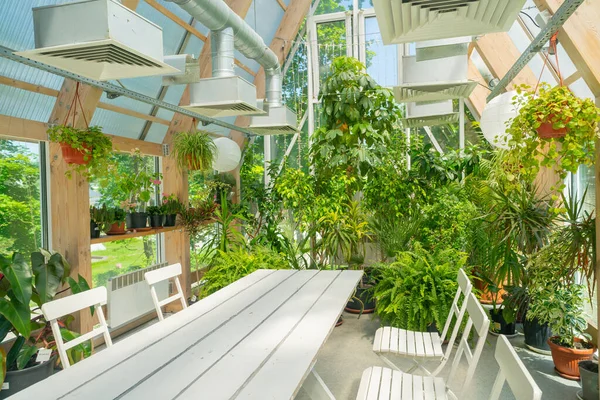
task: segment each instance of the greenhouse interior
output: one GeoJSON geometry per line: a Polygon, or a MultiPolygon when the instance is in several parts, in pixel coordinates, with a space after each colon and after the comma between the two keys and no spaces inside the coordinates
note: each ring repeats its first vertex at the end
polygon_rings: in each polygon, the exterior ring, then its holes
{"type": "Polygon", "coordinates": [[[600,0],[3,0],[0,13],[0,399],[336,399],[600,400],[598,371],[599,265],[596,209],[600,201],[596,158],[600,155],[600,0]]]}

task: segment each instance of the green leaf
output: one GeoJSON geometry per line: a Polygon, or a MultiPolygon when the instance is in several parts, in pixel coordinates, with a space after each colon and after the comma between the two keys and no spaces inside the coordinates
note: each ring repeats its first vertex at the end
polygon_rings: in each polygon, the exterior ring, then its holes
{"type": "Polygon", "coordinates": [[[1,386],[4,382],[6,376],[7,362],[7,356],[6,352],[4,348],[0,347],[0,384],[1,386]]]}
{"type": "Polygon", "coordinates": [[[38,350],[36,346],[30,345],[24,345],[18,355],[16,361],[18,370],[22,370],[28,363],[31,358],[36,354],[37,350],[38,350]]]}
{"type": "MultiPolygon", "coordinates": [[[[64,273],[64,268],[61,255],[57,253],[51,256],[47,263],[44,262],[36,264],[32,264],[32,266],[35,278],[35,287],[40,297],[39,302],[43,304],[53,299],[61,285],[61,280],[64,273]]],[[[33,255],[32,257],[32,263],[33,261],[33,255]]]]}
{"type": "Polygon", "coordinates": [[[26,306],[19,302],[18,300],[14,299],[10,301],[4,298],[0,298],[0,315],[4,316],[14,327],[18,333],[25,337],[29,337],[31,330],[31,326],[30,322],[31,316],[30,310],[28,305],[26,306]]]}
{"type": "Polygon", "coordinates": [[[5,338],[8,333],[12,329],[12,325],[4,316],[0,315],[0,342],[4,341],[5,338]]]}
{"type": "Polygon", "coordinates": [[[9,281],[11,286],[12,292],[17,300],[24,304],[29,304],[32,293],[32,271],[22,255],[18,253],[15,253],[10,264],[4,262],[0,263],[0,267],[1,271],[9,281]]]}
{"type": "MultiPolygon", "coordinates": [[[[88,283],[85,279],[85,278],[80,275],[78,275],[78,281],[76,281],[71,277],[68,278],[67,281],[70,287],[73,294],[75,294],[90,290],[90,287],[88,283]]],[[[95,310],[94,306],[91,306],[90,309],[92,315],[94,314],[94,310],[95,310]]]]}
{"type": "Polygon", "coordinates": [[[6,358],[6,365],[9,370],[16,362],[18,356],[22,348],[25,343],[25,337],[21,336],[18,336],[10,350],[6,358]]]}

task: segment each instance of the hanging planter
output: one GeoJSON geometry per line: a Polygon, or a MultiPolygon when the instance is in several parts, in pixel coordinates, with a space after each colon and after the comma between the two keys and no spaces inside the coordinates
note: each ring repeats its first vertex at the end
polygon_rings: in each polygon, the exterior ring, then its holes
{"type": "Polygon", "coordinates": [[[103,134],[100,126],[88,126],[87,120],[84,113],[79,96],[79,83],[77,83],[76,92],[66,117],[62,125],[51,126],[47,132],[51,141],[60,144],[62,154],[64,161],[70,166],[64,174],[70,179],[74,171],[78,173],[83,177],[88,178],[92,175],[101,176],[106,176],[109,169],[108,159],[112,151],[112,142],[110,138],[103,134]],[[77,122],[76,117],[78,103],[85,125],[85,129],[80,129],[75,127],[77,122]],[[68,124],[70,115],[72,118],[70,126],[68,124]]]}
{"type": "MultiPolygon", "coordinates": [[[[552,139],[557,139],[562,138],[566,135],[568,131],[565,126],[556,128],[554,128],[555,124],[562,125],[560,118],[555,115],[557,114],[549,114],[545,119],[539,118],[540,126],[536,130],[540,138],[545,140],[552,139]]],[[[571,119],[570,117],[566,117],[564,123],[568,124],[571,119]]]]}
{"type": "Polygon", "coordinates": [[[207,171],[212,168],[215,157],[216,149],[216,145],[206,132],[195,130],[195,119],[192,124],[192,129],[188,132],[181,132],[176,135],[173,141],[173,145],[172,156],[175,160],[180,170],[201,171],[207,171]]]}

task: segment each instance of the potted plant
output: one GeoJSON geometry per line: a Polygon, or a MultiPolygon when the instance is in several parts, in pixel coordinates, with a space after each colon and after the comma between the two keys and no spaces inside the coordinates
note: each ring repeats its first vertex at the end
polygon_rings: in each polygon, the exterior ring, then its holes
{"type": "Polygon", "coordinates": [[[554,264],[549,264],[532,270],[530,284],[531,298],[527,315],[529,319],[537,318],[540,323],[548,323],[554,334],[548,341],[556,371],[560,375],[568,379],[578,380],[580,376],[578,362],[592,359],[595,348],[589,340],[589,335],[584,333],[587,328],[587,322],[583,315],[584,286],[573,282],[570,278],[561,277],[562,267],[554,264]]]}
{"type": "Polygon", "coordinates": [[[182,207],[180,211],[180,221],[179,223],[190,236],[191,238],[195,238],[204,229],[208,222],[214,219],[218,206],[211,198],[203,201],[198,200],[191,203],[189,207],[182,207]]]}
{"type": "Polygon", "coordinates": [[[110,211],[104,203],[102,206],[98,207],[94,206],[90,206],[91,230],[91,239],[99,238],[101,233],[105,233],[110,229],[112,222],[112,216],[110,211]]]}
{"type": "Polygon", "coordinates": [[[135,173],[120,176],[117,185],[121,193],[124,193],[125,200],[120,202],[120,206],[127,211],[126,222],[128,230],[143,230],[147,229],[148,219],[148,214],[146,210],[147,205],[156,189],[161,184],[162,174],[153,172],[152,167],[145,161],[138,148],[132,155],[135,173]]]}
{"type": "Polygon", "coordinates": [[[149,216],[150,220],[151,227],[154,228],[162,228],[163,226],[164,221],[165,217],[164,210],[162,206],[151,206],[147,208],[147,212],[149,216]]]}
{"type": "Polygon", "coordinates": [[[71,178],[74,171],[87,178],[93,175],[104,175],[109,169],[109,157],[112,151],[112,142],[110,138],[103,134],[100,126],[92,126],[86,129],[78,129],[70,126],[62,125],[57,125],[48,129],[49,139],[53,142],[60,144],[64,160],[69,164],[69,168],[66,172],[67,177],[71,178]]]}
{"type": "Polygon", "coordinates": [[[117,207],[113,207],[108,209],[108,216],[107,218],[109,226],[108,230],[106,232],[107,235],[121,235],[126,233],[125,226],[126,216],[126,212],[122,209],[117,207]]]}
{"type": "MultiPolygon", "coordinates": [[[[0,393],[0,398],[5,398],[47,377],[53,373],[57,358],[54,338],[48,322],[39,311],[42,304],[53,300],[56,295],[65,291],[59,291],[67,283],[71,291],[75,294],[90,288],[83,277],[79,276],[77,280],[70,277],[70,266],[63,256],[58,253],[51,254],[43,249],[31,254],[31,266],[20,253],[14,253],[11,259],[0,255],[0,271],[3,275],[0,279],[0,320],[2,327],[0,341],[4,341],[9,332],[13,333],[16,337],[9,351],[0,351],[1,371],[6,371],[6,375],[2,374],[0,378],[6,384],[0,393]],[[53,354],[50,360],[41,363],[35,362],[39,348],[53,349],[53,354]],[[31,307],[34,302],[35,308],[31,307]]],[[[68,351],[69,356],[74,362],[92,353],[90,342],[85,342],[68,351]]],[[[79,335],[68,330],[66,326],[72,317],[61,321],[63,339],[69,340],[79,335]]]]}
{"type": "Polygon", "coordinates": [[[523,85],[517,88],[518,95],[512,100],[519,109],[519,114],[511,121],[507,132],[508,142],[507,163],[509,167],[518,166],[518,174],[523,175],[527,181],[533,181],[542,167],[552,168],[561,177],[556,188],[559,193],[564,187],[564,181],[568,172],[576,173],[580,164],[591,166],[594,161],[594,146],[600,114],[592,99],[582,99],[574,95],[567,87],[561,86],[552,87],[546,83],[542,83],[538,94],[533,92],[529,86],[523,85]]]}
{"type": "Polygon", "coordinates": [[[581,381],[582,391],[578,393],[578,396],[584,400],[593,400],[600,399],[599,384],[598,380],[599,366],[598,361],[594,360],[587,360],[583,361],[579,361],[579,369],[581,377],[581,381]]]}
{"type": "Polygon", "coordinates": [[[216,151],[216,147],[213,141],[210,137],[207,132],[199,131],[193,131],[189,132],[181,132],[175,135],[173,142],[172,156],[181,170],[190,170],[207,171],[211,169],[214,161],[216,151]]]}
{"type": "Polygon", "coordinates": [[[375,271],[377,282],[374,288],[374,296],[377,300],[376,311],[384,324],[409,330],[420,331],[434,330],[444,326],[458,287],[456,279],[459,268],[463,267],[466,261],[466,254],[451,248],[444,249],[440,248],[433,252],[423,249],[420,243],[414,242],[414,251],[404,251],[397,254],[396,261],[390,264],[381,264],[375,271]]]}
{"type": "Polygon", "coordinates": [[[171,194],[167,196],[163,193],[162,207],[164,211],[165,216],[164,227],[170,227],[175,226],[177,214],[182,210],[183,206],[175,194],[171,194]]]}

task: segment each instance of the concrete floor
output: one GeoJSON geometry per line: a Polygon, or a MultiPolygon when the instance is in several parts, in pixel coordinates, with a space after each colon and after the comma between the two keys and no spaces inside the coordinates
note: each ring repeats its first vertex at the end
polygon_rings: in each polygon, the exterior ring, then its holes
{"type": "MultiPolygon", "coordinates": [[[[379,320],[369,315],[364,315],[358,320],[355,315],[344,313],[344,324],[335,329],[320,352],[316,366],[316,370],[338,400],[355,400],[363,370],[371,366],[387,366],[371,349],[375,330],[380,326],[379,320]]],[[[576,392],[580,390],[580,383],[562,378],[555,373],[551,357],[538,354],[525,349],[522,334],[510,340],[522,360],[543,392],[543,400],[577,400],[576,392]]],[[[471,385],[465,390],[463,398],[467,400],[484,400],[488,398],[498,370],[494,357],[496,337],[489,335],[471,385]]],[[[389,356],[388,358],[403,370],[409,370],[413,362],[399,357],[389,356]]],[[[456,382],[460,385],[466,371],[466,362],[463,358],[461,369],[457,375],[456,382]]],[[[514,399],[505,384],[501,399],[514,399]]],[[[449,374],[451,363],[449,361],[440,376],[445,377],[449,374]]],[[[302,391],[295,400],[307,400],[310,398],[302,391]]]]}

